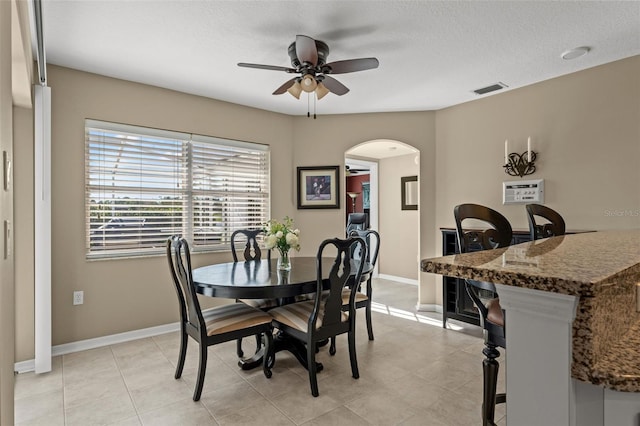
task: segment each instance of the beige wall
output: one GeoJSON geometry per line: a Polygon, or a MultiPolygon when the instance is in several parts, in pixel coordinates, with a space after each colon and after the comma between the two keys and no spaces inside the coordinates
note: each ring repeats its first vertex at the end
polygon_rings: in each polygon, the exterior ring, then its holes
{"type": "MultiPolygon", "coordinates": [[[[531,136],[534,151],[538,152],[537,171],[530,178],[545,180],[545,204],[561,213],[570,229],[603,229],[640,228],[640,56],[597,67],[439,111],[436,115],[436,167],[437,181],[435,214],[437,227],[454,225],[453,207],[465,201],[487,205],[503,213],[515,228],[528,228],[524,205],[502,205],[502,181],[521,179],[506,175],[502,167],[504,155],[504,142],[508,137],[511,151],[525,152],[527,136],[531,136]]],[[[432,243],[441,254],[441,238],[432,243]]],[[[437,303],[441,304],[441,289],[439,285],[437,303]]]]}
{"type": "MultiPolygon", "coordinates": [[[[174,322],[178,319],[174,290],[168,278],[165,256],[119,260],[87,261],[85,257],[84,212],[84,119],[88,118],[251,141],[270,145],[272,158],[272,186],[282,190],[273,192],[271,209],[274,217],[290,213],[294,207],[288,195],[292,192],[292,178],[291,117],[158,88],[99,76],[49,65],[48,73],[52,96],[52,290],[52,344],[56,345],[174,322]],[[72,306],[73,290],[84,290],[84,305],[72,306]]],[[[19,324],[17,330],[18,361],[33,358],[33,302],[29,292],[33,292],[33,278],[26,273],[21,275],[18,298],[24,322],[19,324]]],[[[194,265],[231,260],[230,252],[194,256],[194,265]]],[[[33,187],[17,196],[19,205],[28,208],[28,200],[33,198],[33,187]]],[[[33,224],[24,219],[18,231],[28,240],[33,224]]],[[[26,255],[17,260],[18,268],[32,269],[33,259],[26,255]]],[[[20,162],[25,168],[20,172],[26,177],[34,170],[23,157],[20,162]]],[[[32,250],[32,241],[23,246],[24,254],[32,250]]],[[[31,119],[20,114],[24,127],[31,119]]]]}
{"type": "MultiPolygon", "coordinates": [[[[339,115],[321,115],[315,120],[304,117],[295,117],[293,136],[294,162],[295,166],[344,165],[344,152],[363,142],[379,139],[392,139],[409,145],[420,151],[420,200],[423,205],[433,205],[435,198],[435,111],[339,115]]],[[[311,256],[322,240],[328,236],[342,235],[344,231],[346,207],[342,202],[340,210],[298,210],[295,217],[299,228],[304,231],[301,253],[311,256]]],[[[434,215],[424,209],[420,215],[420,258],[435,256],[433,241],[436,237],[434,215]]],[[[425,284],[420,287],[419,303],[433,303],[427,301],[435,299],[435,276],[420,274],[419,279],[425,284]]],[[[403,247],[395,247],[395,257],[399,259],[405,257],[415,258],[414,252],[407,253],[403,247]]]]}
{"type": "MultiPolygon", "coordinates": [[[[527,226],[521,206],[501,206],[501,181],[511,179],[503,172],[502,163],[505,137],[524,150],[526,138],[529,134],[539,155],[537,178],[544,178],[547,186],[546,204],[561,211],[571,228],[602,229],[640,227],[638,216],[612,216],[612,212],[640,210],[640,169],[637,165],[640,152],[640,59],[636,57],[436,112],[410,112],[320,116],[315,120],[303,116],[291,117],[57,67],[49,66],[53,119],[52,137],[53,151],[53,340],[54,345],[177,321],[173,291],[167,279],[165,260],[162,256],[141,259],[86,262],[84,254],[84,180],[83,119],[90,118],[233,138],[269,144],[272,149],[272,217],[293,216],[302,232],[302,255],[314,255],[318,245],[326,236],[343,235],[345,206],[341,198],[341,209],[296,210],[295,166],[344,165],[344,152],[362,142],[384,138],[407,143],[420,151],[420,246],[419,259],[440,254],[439,226],[451,226],[453,205],[463,202],[478,202],[502,210],[517,228],[527,226]],[[73,290],[85,290],[85,305],[73,307],[71,302],[73,290]],[[583,190],[581,183],[592,185],[583,190]]],[[[420,304],[440,303],[440,279],[420,272],[420,304]]],[[[17,328],[18,360],[32,358],[32,325],[27,320],[17,328]]],[[[196,256],[194,264],[229,260],[229,252],[196,256]]],[[[16,295],[25,318],[34,315],[32,302],[21,305],[31,297],[27,293],[16,295]]],[[[22,197],[34,198],[32,191],[16,195],[16,204],[29,205],[22,197]]],[[[24,273],[25,283],[18,282],[18,291],[34,285],[24,273]]],[[[396,246],[396,255],[405,258],[416,256],[396,246]]],[[[28,258],[16,260],[17,267],[31,268],[28,258]]],[[[29,116],[20,112],[19,121],[29,123],[29,116]]]]}
{"type": "Polygon", "coordinates": [[[16,229],[15,250],[16,267],[15,274],[15,279],[17,286],[15,293],[15,304],[18,308],[15,313],[15,317],[18,331],[16,337],[20,342],[16,347],[15,356],[17,360],[32,359],[35,353],[34,344],[35,331],[34,326],[34,220],[34,133],[33,110],[15,107],[14,112],[14,184],[15,196],[14,207],[16,212],[14,224],[16,229]]]}
{"type": "Polygon", "coordinates": [[[12,166],[7,171],[7,177],[4,172],[0,172],[0,234],[4,235],[0,239],[0,424],[9,425],[14,423],[14,406],[15,314],[19,311],[15,307],[15,219],[18,215],[14,214],[14,186],[13,171],[15,164],[15,153],[13,147],[21,142],[14,131],[14,105],[31,106],[31,73],[29,67],[32,63],[27,1],[0,1],[0,163],[5,153],[12,166]],[[5,225],[8,229],[8,239],[5,239],[5,225]],[[6,188],[4,181],[8,178],[6,188]]]}
{"type": "MultiPolygon", "coordinates": [[[[14,347],[14,313],[13,309],[14,287],[14,276],[13,257],[5,258],[4,238],[0,238],[0,424],[13,424],[13,388],[14,384],[13,373],[14,347]]],[[[13,156],[12,147],[12,112],[13,104],[12,100],[11,53],[11,2],[0,1],[0,163],[2,159],[2,151],[13,156]]],[[[4,190],[2,173],[0,173],[0,232],[4,233],[4,221],[13,221],[13,192],[4,190]]]]}
{"type": "Polygon", "coordinates": [[[419,237],[420,233],[419,220],[419,210],[401,210],[401,177],[419,175],[419,166],[414,160],[418,154],[410,154],[402,156],[387,158],[379,161],[379,232],[381,236],[381,243],[380,254],[378,262],[380,274],[395,276],[418,281],[419,273],[419,237]]]}

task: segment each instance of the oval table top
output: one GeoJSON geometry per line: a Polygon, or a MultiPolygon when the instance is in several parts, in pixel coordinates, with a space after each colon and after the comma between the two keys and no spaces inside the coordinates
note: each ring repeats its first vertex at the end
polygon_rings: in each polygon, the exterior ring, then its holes
{"type": "MultiPolygon", "coordinates": [[[[197,292],[206,296],[239,299],[277,298],[287,298],[315,292],[317,288],[316,277],[316,257],[291,257],[291,271],[282,271],[277,269],[277,259],[241,262],[233,262],[210,265],[193,269],[193,278],[197,292]]],[[[328,279],[328,274],[335,259],[328,257],[323,259],[323,273],[328,279]]],[[[371,271],[372,267],[368,262],[364,267],[363,274],[371,271]]],[[[355,273],[357,264],[352,260],[352,272],[355,273]]]]}

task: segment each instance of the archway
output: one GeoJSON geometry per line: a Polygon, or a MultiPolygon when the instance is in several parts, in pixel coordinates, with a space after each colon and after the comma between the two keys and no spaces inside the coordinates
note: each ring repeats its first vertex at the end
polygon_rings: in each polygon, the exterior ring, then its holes
{"type": "Polygon", "coordinates": [[[364,212],[368,214],[370,228],[378,230],[381,236],[380,254],[377,267],[379,277],[401,282],[418,285],[419,275],[418,260],[420,248],[419,189],[420,161],[419,150],[408,144],[396,140],[378,139],[363,142],[345,151],[345,226],[350,212],[364,212]],[[415,209],[406,209],[402,199],[403,178],[417,176],[415,209]]]}

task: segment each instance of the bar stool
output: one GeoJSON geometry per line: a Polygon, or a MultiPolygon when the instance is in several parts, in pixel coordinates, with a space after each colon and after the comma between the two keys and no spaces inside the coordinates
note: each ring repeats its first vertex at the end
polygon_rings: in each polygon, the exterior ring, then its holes
{"type": "MultiPolygon", "coordinates": [[[[495,404],[506,402],[506,394],[496,394],[499,365],[496,359],[501,355],[497,347],[506,348],[504,312],[500,305],[494,283],[471,280],[465,280],[466,291],[478,309],[485,342],[483,366],[483,390],[482,421],[483,426],[494,425],[495,404]]],[[[512,227],[506,218],[498,212],[487,207],[475,204],[462,204],[454,207],[454,214],[456,225],[458,247],[461,254],[473,251],[493,249],[510,246],[512,238],[512,227]],[[490,226],[485,229],[464,230],[462,224],[465,219],[473,219],[476,226],[478,221],[490,226]]]]}

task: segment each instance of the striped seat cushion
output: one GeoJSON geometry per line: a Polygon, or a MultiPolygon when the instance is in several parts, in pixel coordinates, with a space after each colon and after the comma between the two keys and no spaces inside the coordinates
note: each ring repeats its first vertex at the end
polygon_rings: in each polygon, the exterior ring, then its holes
{"type": "Polygon", "coordinates": [[[296,302],[306,301],[315,299],[315,294],[317,293],[313,292],[315,293],[310,293],[306,294],[298,295],[294,298],[296,302]]]}
{"type": "Polygon", "coordinates": [[[268,309],[279,306],[277,299],[240,299],[241,302],[247,305],[251,306],[255,308],[265,310],[263,309],[268,309]]]}
{"type": "MultiPolygon", "coordinates": [[[[269,311],[269,314],[277,321],[304,332],[308,332],[308,321],[314,307],[314,301],[305,301],[282,306],[269,311]]],[[[324,314],[324,312],[320,310],[316,324],[317,328],[321,327],[324,314]]],[[[341,320],[344,322],[348,321],[348,312],[341,312],[341,320]]]]}
{"type": "MultiPolygon", "coordinates": [[[[350,290],[348,289],[344,289],[342,293],[342,297],[343,303],[344,305],[348,305],[350,296],[350,290]]],[[[368,299],[367,295],[363,293],[358,291],[355,296],[355,300],[356,304],[358,302],[365,301],[368,299]]]]}
{"type": "Polygon", "coordinates": [[[242,303],[234,303],[232,304],[220,306],[207,311],[205,318],[206,330],[208,336],[230,332],[258,325],[270,323],[272,319],[271,316],[259,310],[242,303]]]}

